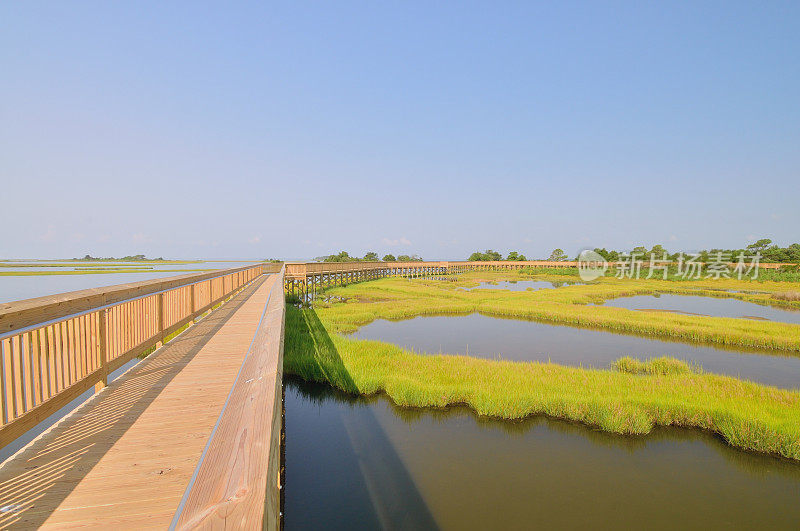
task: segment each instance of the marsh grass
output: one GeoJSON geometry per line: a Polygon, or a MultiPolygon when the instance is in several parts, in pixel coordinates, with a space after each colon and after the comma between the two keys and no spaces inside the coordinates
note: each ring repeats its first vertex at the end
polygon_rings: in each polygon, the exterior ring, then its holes
{"type": "Polygon", "coordinates": [[[800,301],[800,291],[787,291],[785,292],[778,292],[771,294],[772,298],[785,301],[800,301]]]}
{"type": "Polygon", "coordinates": [[[676,375],[702,372],[700,368],[689,364],[684,361],[668,357],[651,358],[643,361],[630,357],[624,357],[615,361],[612,366],[615,370],[631,374],[660,375],[676,375]]]}
{"type": "MultiPolygon", "coordinates": [[[[681,361],[664,358],[642,362],[629,358],[617,361],[616,369],[603,370],[569,367],[548,363],[500,361],[448,355],[424,356],[385,342],[352,339],[332,332],[333,312],[287,307],[284,367],[285,373],[313,381],[324,382],[349,393],[365,395],[384,393],[399,406],[441,408],[454,405],[467,405],[483,416],[507,419],[519,419],[540,414],[589,424],[610,432],[625,434],[647,434],[655,426],[678,426],[702,428],[717,433],[733,446],[800,460],[800,393],[694,370],[681,361]]],[[[336,305],[346,307],[354,303],[336,305]]]]}
{"type": "MultiPolygon", "coordinates": [[[[795,283],[800,282],[800,268],[794,266],[786,265],[776,269],[759,268],[757,279],[741,280],[744,282],[759,283],[768,282],[791,282],[795,283]]],[[[526,267],[519,270],[520,274],[528,276],[533,276],[545,274],[550,275],[579,277],[578,268],[571,267],[559,268],[537,267],[526,267]]],[[[705,280],[703,279],[686,278],[678,274],[677,267],[670,267],[666,281],[673,282],[695,282],[705,280]]],[[[616,268],[610,267],[605,273],[604,278],[614,278],[617,273],[616,268]]],[[[649,271],[645,264],[642,268],[642,275],[646,277],[649,271]]],[[[701,277],[707,275],[704,271],[701,277]]]]}
{"type": "Polygon", "coordinates": [[[298,295],[294,293],[286,293],[285,296],[285,302],[292,305],[301,304],[302,300],[299,295],[298,295]]]}
{"type": "Polygon", "coordinates": [[[152,269],[152,266],[148,265],[126,264],[96,264],[98,265],[87,263],[58,263],[54,264],[46,263],[33,264],[25,263],[15,263],[0,263],[0,268],[65,268],[88,269],[119,269],[123,268],[128,269],[140,269],[147,268],[152,269]]]}
{"type": "Polygon", "coordinates": [[[519,274],[523,276],[530,276],[549,275],[558,276],[579,277],[579,272],[577,268],[573,267],[555,268],[557,267],[525,267],[518,270],[519,274]]]}
{"type": "MultiPolygon", "coordinates": [[[[659,293],[668,293],[733,298],[765,304],[778,301],[770,297],[770,293],[786,288],[777,283],[764,285],[769,293],[731,293],[717,289],[711,290],[703,283],[688,285],[659,281],[605,279],[600,282],[531,291],[481,290],[469,291],[457,288],[477,286],[482,281],[502,279],[502,275],[482,274],[462,275],[457,282],[444,282],[388,278],[329,289],[328,294],[346,298],[348,302],[341,304],[318,303],[316,308],[331,332],[348,333],[376,319],[398,320],[431,315],[464,315],[477,312],[489,316],[538,321],[612,331],[627,334],[751,350],[777,350],[792,354],[800,352],[800,326],[779,322],[717,317],[697,316],[664,312],[643,312],[599,305],[612,298],[659,293]]],[[[800,308],[800,302],[779,301],[783,304],[800,308]]],[[[741,284],[725,284],[727,289],[741,288],[741,284]]]]}

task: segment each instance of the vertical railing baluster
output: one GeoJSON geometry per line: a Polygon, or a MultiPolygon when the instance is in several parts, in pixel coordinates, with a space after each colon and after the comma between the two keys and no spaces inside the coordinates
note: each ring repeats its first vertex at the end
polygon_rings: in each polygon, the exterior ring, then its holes
{"type": "Polygon", "coordinates": [[[11,367],[13,375],[12,386],[12,394],[14,401],[15,410],[14,417],[18,417],[23,414],[23,383],[20,350],[20,336],[12,336],[10,343],[11,357],[11,367]]]}
{"type": "Polygon", "coordinates": [[[48,389],[48,398],[57,395],[55,355],[55,350],[53,338],[53,326],[49,326],[44,329],[45,343],[45,348],[47,359],[48,389]]]}
{"type": "Polygon", "coordinates": [[[10,340],[7,338],[0,341],[0,416],[2,419],[2,424],[8,424],[13,417],[13,405],[12,384],[10,366],[11,362],[10,351],[10,340]]]}
{"type": "Polygon", "coordinates": [[[160,348],[162,346],[165,339],[164,334],[164,303],[165,293],[161,293],[158,295],[157,310],[157,322],[158,332],[157,332],[159,339],[156,345],[156,348],[160,348]]]}
{"type": "Polygon", "coordinates": [[[86,323],[85,316],[79,316],[76,320],[76,328],[77,332],[76,339],[77,344],[76,353],[78,356],[80,363],[80,372],[77,378],[79,381],[88,375],[88,368],[86,348],[86,323]]]}
{"type": "Polygon", "coordinates": [[[66,358],[69,365],[69,377],[68,381],[70,386],[75,382],[76,373],[75,366],[75,362],[74,319],[71,319],[65,323],[67,332],[66,341],[67,348],[66,351],[66,358]]]}
{"type": "Polygon", "coordinates": [[[95,385],[95,392],[99,391],[108,385],[108,366],[107,329],[107,310],[103,309],[98,312],[98,340],[97,347],[99,352],[100,374],[99,380],[95,385]]]}
{"type": "Polygon", "coordinates": [[[61,323],[55,323],[53,326],[53,344],[56,357],[56,388],[58,392],[61,392],[66,386],[64,375],[63,352],[62,354],[63,343],[62,336],[63,338],[61,323]]]}
{"type": "Polygon", "coordinates": [[[33,374],[31,351],[31,334],[29,332],[20,335],[20,349],[23,372],[23,386],[25,393],[25,413],[33,408],[34,404],[33,390],[35,386],[33,379],[34,373],[33,374]]]}
{"type": "Polygon", "coordinates": [[[35,330],[29,333],[29,343],[30,355],[32,363],[33,389],[33,399],[34,407],[42,402],[42,390],[41,357],[40,348],[41,350],[39,331],[35,330]]]}
{"type": "Polygon", "coordinates": [[[189,303],[189,314],[190,316],[194,316],[195,310],[195,284],[191,284],[189,287],[190,294],[189,303]]]}

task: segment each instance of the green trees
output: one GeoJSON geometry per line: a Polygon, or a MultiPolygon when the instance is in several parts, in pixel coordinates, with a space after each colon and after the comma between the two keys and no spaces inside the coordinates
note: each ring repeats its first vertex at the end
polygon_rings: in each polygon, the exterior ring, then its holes
{"type": "Polygon", "coordinates": [[[499,252],[489,249],[483,252],[477,251],[471,254],[467,261],[498,261],[502,260],[502,256],[499,252]]]}
{"type": "MultiPolygon", "coordinates": [[[[748,257],[761,252],[761,262],[794,263],[800,263],[800,243],[794,243],[786,247],[780,247],[769,238],[762,238],[742,249],[712,249],[700,251],[697,260],[701,262],[713,261],[719,253],[736,263],[741,252],[748,257]]],[[[650,259],[651,253],[657,261],[663,259],[665,254],[670,259],[676,262],[680,253],[670,253],[662,244],[655,244],[649,249],[641,244],[630,251],[609,250],[605,248],[597,248],[593,250],[609,262],[616,262],[620,260],[623,254],[627,256],[632,252],[637,253],[637,259],[645,261],[650,259]]],[[[469,257],[468,261],[528,261],[527,256],[517,251],[509,251],[505,259],[501,253],[491,249],[473,252],[469,257]]],[[[375,252],[367,252],[363,258],[352,256],[345,250],[339,253],[315,258],[316,261],[333,262],[364,261],[380,261],[379,255],[375,252]]],[[[402,255],[396,256],[388,253],[383,256],[382,260],[387,262],[396,261],[423,261],[418,255],[402,255]]],[[[553,249],[548,261],[566,261],[570,259],[562,248],[553,249]]],[[[136,260],[148,260],[142,255],[125,258],[136,260]]]]}
{"type": "MultiPolygon", "coordinates": [[[[468,261],[502,261],[503,259],[502,254],[496,251],[489,249],[483,252],[477,251],[469,255],[468,261]]],[[[527,261],[527,258],[522,254],[512,250],[504,260],[511,261],[527,261]]]]}
{"type": "Polygon", "coordinates": [[[763,262],[792,262],[796,263],[800,262],[800,243],[792,243],[788,247],[782,248],[776,244],[773,244],[772,240],[767,238],[762,238],[751,244],[746,247],[747,254],[753,254],[757,252],[761,253],[763,262]]]}
{"type": "MultiPolygon", "coordinates": [[[[698,262],[707,262],[715,260],[719,256],[734,262],[738,261],[738,257],[742,254],[746,257],[751,257],[757,253],[761,253],[761,262],[774,263],[800,263],[800,243],[793,243],[785,247],[781,247],[768,238],[762,238],[742,249],[730,249],[714,248],[695,252],[683,251],[685,257],[696,253],[698,262]]],[[[637,258],[648,261],[652,252],[655,259],[663,259],[665,252],[669,259],[675,261],[679,259],[680,252],[671,253],[660,244],[656,244],[649,251],[643,246],[635,247],[632,252],[641,253],[637,258]]],[[[629,254],[603,248],[597,248],[593,250],[610,262],[618,261],[622,254],[629,254]]]]}
{"type": "Polygon", "coordinates": [[[337,254],[329,255],[317,258],[317,260],[325,262],[346,262],[358,260],[350,256],[348,252],[342,251],[337,254]]]}
{"type": "Polygon", "coordinates": [[[754,243],[747,246],[746,249],[754,253],[759,252],[763,253],[773,243],[771,239],[763,238],[758,240],[754,243]]]}
{"type": "Polygon", "coordinates": [[[787,262],[800,263],[800,243],[794,243],[785,248],[781,248],[776,245],[772,245],[766,248],[762,251],[763,261],[768,262],[787,262]]]}
{"type": "Polygon", "coordinates": [[[619,260],[619,252],[612,250],[607,250],[604,248],[595,248],[594,251],[604,258],[607,262],[615,262],[619,260]]]}
{"type": "MultiPolygon", "coordinates": [[[[314,261],[331,262],[345,262],[368,261],[380,261],[377,252],[367,252],[362,259],[360,258],[352,256],[346,251],[339,252],[341,253],[317,257],[314,261]]],[[[383,257],[383,261],[423,261],[418,255],[401,255],[395,259],[394,255],[387,254],[383,257]]]]}
{"type": "Polygon", "coordinates": [[[504,260],[509,261],[527,261],[528,259],[525,255],[520,253],[517,251],[510,251],[505,259],[500,252],[490,249],[488,249],[482,252],[478,251],[474,252],[469,256],[468,261],[500,261],[504,260]]]}
{"type": "Polygon", "coordinates": [[[486,260],[497,261],[503,260],[502,259],[502,255],[498,252],[491,250],[487,250],[485,254],[486,254],[486,260]]]}
{"type": "Polygon", "coordinates": [[[662,245],[658,244],[657,244],[652,247],[652,248],[648,254],[648,257],[651,253],[656,259],[662,259],[665,254],[668,254],[666,250],[662,245]]]}
{"type": "Polygon", "coordinates": [[[568,257],[562,249],[558,248],[553,250],[548,259],[548,261],[567,261],[568,257]]]}

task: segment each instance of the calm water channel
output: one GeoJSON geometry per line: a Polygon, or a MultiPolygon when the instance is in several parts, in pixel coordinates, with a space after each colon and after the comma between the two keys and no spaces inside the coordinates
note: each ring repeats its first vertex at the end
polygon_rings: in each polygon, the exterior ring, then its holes
{"type": "Polygon", "coordinates": [[[728,350],[707,346],[699,346],[580,328],[527,321],[494,318],[476,314],[465,316],[420,317],[403,321],[377,320],[359,329],[352,337],[385,341],[420,352],[432,354],[442,353],[461,354],[484,358],[552,362],[565,365],[606,368],[619,357],[630,356],[642,359],[653,357],[668,356],[699,364],[707,371],[739,377],[784,388],[800,388],[800,356],[777,353],[750,353],[740,350],[728,350]]]}
{"type": "Polygon", "coordinates": [[[712,435],[697,430],[659,429],[645,437],[625,437],[602,433],[580,425],[538,417],[520,422],[482,420],[466,410],[402,410],[381,397],[366,399],[346,396],[326,386],[286,380],[285,406],[286,444],[285,529],[463,529],[602,528],[694,529],[723,528],[796,529],[800,526],[800,465],[785,460],[738,451],[712,435]]]}
{"type": "Polygon", "coordinates": [[[795,311],[768,306],[764,306],[750,302],[729,298],[721,298],[686,295],[662,294],[658,295],[643,295],[607,300],[603,305],[636,310],[656,310],[721,317],[761,319],[796,324],[800,324],[800,311],[795,311]]]}
{"type": "Polygon", "coordinates": [[[552,289],[568,285],[583,285],[582,283],[576,282],[560,282],[538,281],[498,281],[495,283],[485,282],[481,282],[480,285],[472,288],[461,288],[466,290],[483,289],[510,290],[511,291],[523,291],[545,289],[552,289]]]}

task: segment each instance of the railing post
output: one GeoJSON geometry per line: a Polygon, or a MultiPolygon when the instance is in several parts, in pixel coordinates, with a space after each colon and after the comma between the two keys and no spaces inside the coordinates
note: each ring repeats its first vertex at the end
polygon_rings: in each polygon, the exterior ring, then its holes
{"type": "Polygon", "coordinates": [[[192,284],[189,286],[190,290],[190,315],[194,317],[195,309],[195,288],[196,284],[192,284]]]}
{"type": "Polygon", "coordinates": [[[164,328],[164,293],[160,293],[158,296],[157,311],[157,318],[158,334],[159,340],[156,344],[155,348],[158,349],[163,345],[164,339],[164,334],[163,336],[164,328]]]}
{"type": "Polygon", "coordinates": [[[108,364],[107,337],[107,310],[103,309],[98,312],[99,343],[100,371],[100,379],[95,385],[95,392],[98,392],[107,386],[108,382],[108,364]]]}

